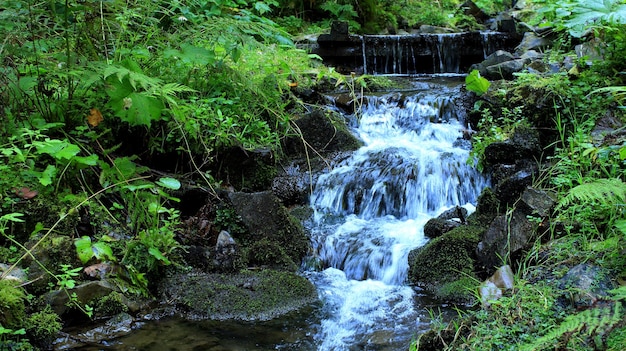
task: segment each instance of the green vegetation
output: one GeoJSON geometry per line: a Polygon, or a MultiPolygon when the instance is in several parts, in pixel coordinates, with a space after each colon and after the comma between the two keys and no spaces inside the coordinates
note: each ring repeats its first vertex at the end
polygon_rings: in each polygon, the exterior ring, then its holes
{"type": "Polygon", "coordinates": [[[624,311],[626,264],[623,248],[626,241],[625,211],[626,191],[626,142],[623,135],[623,126],[626,121],[623,96],[626,70],[623,60],[615,59],[625,53],[624,41],[626,4],[622,1],[532,1],[535,11],[533,23],[553,27],[558,43],[545,57],[546,63],[561,63],[567,58],[575,57],[571,37],[578,38],[591,49],[590,56],[574,59],[575,69],[552,74],[519,73],[511,82],[494,82],[475,107],[481,114],[478,133],[474,135],[474,154],[480,165],[482,152],[489,143],[506,139],[519,127],[536,129],[548,146],[539,164],[541,171],[533,186],[554,191],[559,199],[553,213],[549,219],[550,229],[543,242],[538,241],[522,261],[516,276],[515,288],[486,308],[477,307],[460,315],[453,322],[436,324],[432,331],[423,335],[410,348],[415,350],[623,350],[626,320],[624,311]],[[609,280],[616,288],[598,296],[586,297],[588,303],[576,306],[574,297],[586,292],[580,288],[563,285],[561,278],[579,263],[599,267],[606,273],[595,278],[609,280]]]}

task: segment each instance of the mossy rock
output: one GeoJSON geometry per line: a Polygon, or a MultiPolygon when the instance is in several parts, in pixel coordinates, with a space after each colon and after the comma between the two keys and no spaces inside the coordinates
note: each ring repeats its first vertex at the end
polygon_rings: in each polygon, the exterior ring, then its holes
{"type": "Polygon", "coordinates": [[[39,346],[43,349],[49,349],[52,343],[56,338],[62,328],[61,319],[48,305],[42,310],[32,314],[25,320],[26,329],[29,339],[35,345],[39,346]]]}
{"type": "Polygon", "coordinates": [[[492,221],[500,214],[500,212],[505,210],[505,208],[501,208],[501,205],[494,191],[490,187],[484,188],[479,197],[477,202],[476,211],[469,216],[467,220],[470,224],[480,226],[489,226],[492,221]]]}
{"type": "Polygon", "coordinates": [[[315,288],[307,279],[294,273],[269,270],[261,271],[243,271],[238,274],[212,274],[197,272],[178,272],[169,274],[160,285],[160,292],[163,300],[174,304],[187,317],[191,319],[203,319],[257,321],[269,320],[299,309],[317,301],[317,296],[315,288]]]}
{"type": "Polygon", "coordinates": [[[475,277],[475,250],[485,228],[475,226],[460,226],[441,236],[428,242],[424,247],[416,249],[409,254],[409,278],[412,283],[435,292],[441,290],[444,284],[451,283],[463,278],[475,277]]]}
{"type": "Polygon", "coordinates": [[[11,279],[2,279],[0,282],[0,326],[9,329],[18,329],[22,327],[26,317],[25,310],[25,301],[26,295],[23,289],[16,285],[20,283],[11,279]]]}
{"type": "Polygon", "coordinates": [[[250,254],[250,247],[259,246],[259,243],[265,241],[266,245],[261,245],[263,249],[280,248],[280,252],[266,252],[262,253],[266,258],[258,260],[254,264],[272,265],[277,264],[284,266],[285,262],[289,266],[294,267],[299,266],[303,258],[309,250],[310,244],[300,222],[290,215],[280,201],[271,191],[255,193],[233,193],[229,194],[233,207],[247,229],[247,233],[242,233],[234,239],[241,245],[242,250],[248,251],[249,257],[261,258],[261,253],[250,254]],[[291,263],[286,262],[283,253],[293,262],[291,263]],[[282,262],[275,262],[271,259],[275,258],[282,262]]]}

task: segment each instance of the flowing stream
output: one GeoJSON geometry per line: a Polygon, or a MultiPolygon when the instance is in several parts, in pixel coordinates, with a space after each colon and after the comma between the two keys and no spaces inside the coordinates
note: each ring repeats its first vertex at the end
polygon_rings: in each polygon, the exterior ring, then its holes
{"type": "Polygon", "coordinates": [[[311,204],[315,211],[315,219],[310,223],[315,253],[323,270],[308,273],[308,277],[317,285],[323,302],[322,320],[316,338],[319,350],[406,350],[416,332],[425,328],[426,307],[420,305],[420,293],[407,285],[408,252],[427,243],[422,229],[427,220],[456,205],[465,206],[472,210],[479,193],[486,185],[486,180],[474,169],[466,164],[469,154],[469,142],[462,139],[465,127],[453,103],[461,83],[453,80],[417,81],[414,91],[367,97],[362,106],[358,121],[354,120],[354,131],[365,145],[327,173],[320,176],[312,194],[311,204]]]}
{"type": "Polygon", "coordinates": [[[480,191],[487,185],[485,179],[466,163],[469,153],[469,142],[463,139],[464,123],[455,106],[461,84],[458,78],[414,79],[412,90],[365,97],[359,114],[347,116],[354,132],[365,144],[343,160],[337,160],[334,167],[318,177],[310,202],[315,214],[305,225],[311,234],[314,251],[302,273],[318,287],[321,304],[271,321],[260,323],[246,323],[168,319],[138,324],[132,333],[122,338],[81,347],[83,351],[108,350],[216,350],[362,351],[367,350],[405,351],[417,334],[428,329],[429,321],[428,307],[440,307],[421,291],[408,285],[408,253],[426,243],[423,228],[427,220],[454,206],[460,205],[472,210],[480,191]]]}

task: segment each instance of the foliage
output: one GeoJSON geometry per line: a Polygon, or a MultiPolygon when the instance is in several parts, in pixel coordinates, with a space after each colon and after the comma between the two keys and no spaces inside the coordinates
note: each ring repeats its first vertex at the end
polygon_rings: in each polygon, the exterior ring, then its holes
{"type": "Polygon", "coordinates": [[[472,70],[465,78],[466,89],[475,93],[480,96],[487,92],[490,86],[490,82],[488,80],[481,76],[478,70],[472,70]]]}

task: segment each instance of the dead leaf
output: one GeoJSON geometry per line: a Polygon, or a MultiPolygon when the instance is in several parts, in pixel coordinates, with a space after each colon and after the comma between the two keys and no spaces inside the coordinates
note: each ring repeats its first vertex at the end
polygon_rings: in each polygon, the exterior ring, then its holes
{"type": "Polygon", "coordinates": [[[15,194],[19,197],[26,200],[31,199],[38,195],[38,191],[29,189],[28,187],[20,187],[22,188],[17,189],[19,188],[14,189],[15,194]]]}
{"type": "Polygon", "coordinates": [[[92,108],[91,110],[90,108],[90,113],[87,117],[87,120],[89,124],[93,127],[95,127],[100,124],[103,120],[103,116],[101,112],[96,108],[92,108]]]}

